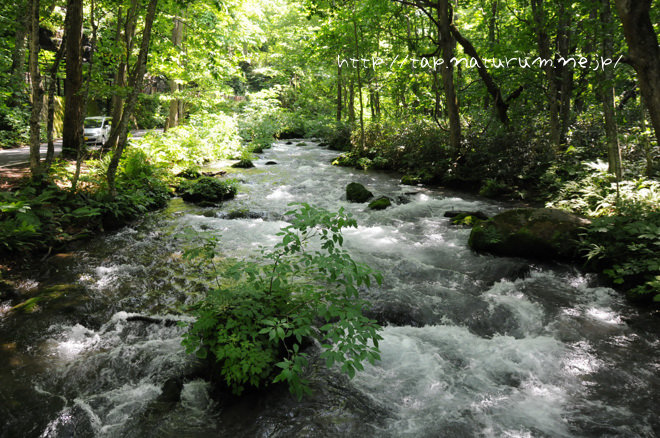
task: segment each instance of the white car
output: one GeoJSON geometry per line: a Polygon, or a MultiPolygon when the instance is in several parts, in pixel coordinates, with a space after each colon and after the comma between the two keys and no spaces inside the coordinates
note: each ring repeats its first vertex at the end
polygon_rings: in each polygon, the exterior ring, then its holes
{"type": "Polygon", "coordinates": [[[96,144],[104,145],[109,135],[111,127],[111,118],[106,116],[98,116],[96,117],[89,117],[85,118],[83,135],[85,143],[96,144]]]}

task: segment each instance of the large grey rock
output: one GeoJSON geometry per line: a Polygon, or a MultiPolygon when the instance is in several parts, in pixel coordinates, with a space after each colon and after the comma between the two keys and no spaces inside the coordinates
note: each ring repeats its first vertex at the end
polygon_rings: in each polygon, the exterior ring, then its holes
{"type": "Polygon", "coordinates": [[[495,216],[485,221],[481,221],[474,225],[469,240],[469,246],[478,251],[485,251],[498,255],[528,257],[539,259],[578,259],[579,235],[582,228],[590,224],[589,220],[561,210],[544,208],[522,208],[509,210],[495,216]]]}

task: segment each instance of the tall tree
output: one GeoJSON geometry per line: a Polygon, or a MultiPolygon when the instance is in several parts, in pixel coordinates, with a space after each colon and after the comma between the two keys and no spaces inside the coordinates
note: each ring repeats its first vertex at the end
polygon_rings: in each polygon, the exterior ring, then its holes
{"type": "MultiPolygon", "coordinates": [[[[94,0],[90,0],[90,24],[92,28],[92,37],[88,61],[88,73],[83,94],[83,104],[82,119],[86,118],[89,101],[89,94],[94,68],[94,56],[96,49],[98,28],[98,24],[95,20],[96,5],[94,0]]],[[[78,148],[76,158],[76,165],[74,177],[73,176],[71,191],[74,192],[76,191],[81,169],[83,154],[83,148],[78,148]]],[[[82,145],[84,141],[84,127],[81,123],[78,134],[82,145]]]]}
{"type": "Polygon", "coordinates": [[[41,78],[39,66],[39,12],[40,0],[30,0],[30,7],[28,12],[30,17],[29,48],[29,69],[31,82],[32,96],[32,109],[30,119],[30,166],[32,177],[35,181],[41,178],[42,171],[40,163],[40,118],[43,105],[43,92],[41,86],[41,78]]]}
{"type": "Polygon", "coordinates": [[[442,53],[443,64],[441,68],[441,74],[445,96],[446,106],[449,118],[450,146],[453,152],[454,156],[457,156],[460,149],[461,135],[461,130],[459,114],[459,107],[454,84],[453,66],[452,62],[456,42],[451,32],[451,26],[453,22],[453,10],[450,6],[448,0],[438,0],[437,7],[437,25],[440,37],[440,45],[442,53]]]}
{"type": "Polygon", "coordinates": [[[82,41],[83,19],[83,0],[68,0],[65,23],[66,43],[66,68],[65,91],[65,104],[63,122],[63,146],[62,155],[71,158],[75,157],[82,146],[78,133],[82,122],[82,109],[84,101],[81,92],[83,82],[82,71],[82,41]]]}
{"type": "Polygon", "coordinates": [[[57,51],[52,65],[51,65],[48,83],[47,110],[47,153],[44,167],[49,168],[54,158],[54,125],[55,103],[55,94],[57,82],[57,73],[65,52],[66,42],[66,33],[64,33],[60,46],[57,51]]]}
{"type": "Polygon", "coordinates": [[[24,14],[26,10],[30,11],[31,5],[30,0],[22,0],[15,3],[18,19],[16,28],[14,49],[12,53],[12,62],[10,70],[11,78],[11,85],[12,93],[9,104],[13,106],[18,104],[25,89],[25,82],[24,78],[25,68],[25,54],[26,38],[28,34],[31,21],[31,17],[30,13],[24,14]]]}
{"type": "Polygon", "coordinates": [[[142,88],[144,76],[146,72],[146,66],[153,22],[155,17],[158,0],[150,0],[145,18],[144,28],[138,58],[134,67],[129,83],[131,90],[122,112],[122,116],[120,122],[117,127],[118,137],[118,142],[116,147],[113,152],[107,171],[107,178],[109,193],[113,198],[116,194],[116,186],[115,181],[118,164],[127,142],[128,132],[128,122],[134,111],[137,101],[138,96],[142,88]]]}
{"type": "MultiPolygon", "coordinates": [[[[167,119],[164,128],[164,130],[177,126],[179,123],[181,102],[177,95],[179,90],[179,86],[176,80],[173,78],[169,80],[170,90],[172,94],[172,97],[169,104],[169,110],[167,119]]],[[[181,46],[183,41],[183,22],[180,17],[176,16],[173,19],[173,26],[171,40],[175,50],[181,50],[181,46]]],[[[177,55],[177,59],[181,58],[177,55]]]]}
{"type": "MultiPolygon", "coordinates": [[[[546,92],[548,103],[550,135],[550,142],[556,152],[559,150],[561,142],[560,109],[560,103],[558,97],[558,88],[554,66],[550,63],[544,63],[543,68],[546,78],[547,89],[546,92]]],[[[544,0],[531,0],[533,18],[539,56],[544,60],[548,61],[552,59],[550,35],[548,33],[548,19],[544,0]]]]}
{"type": "MultiPolygon", "coordinates": [[[[112,112],[111,131],[103,148],[112,150],[115,146],[119,137],[119,128],[124,106],[124,100],[123,95],[126,84],[128,67],[133,49],[134,39],[137,25],[138,13],[138,0],[131,0],[131,4],[126,14],[124,25],[122,46],[123,52],[120,58],[114,80],[115,90],[112,99],[112,112]]],[[[116,38],[118,44],[120,39],[121,14],[120,10],[117,23],[116,38]]]]}
{"type": "MultiPolygon", "coordinates": [[[[615,116],[613,76],[611,69],[604,69],[601,73],[600,91],[602,99],[605,124],[609,168],[609,172],[616,175],[617,181],[621,179],[622,173],[621,154],[618,139],[618,130],[615,116]]],[[[611,58],[613,53],[613,48],[611,28],[611,15],[610,0],[601,0],[600,15],[600,19],[602,26],[602,52],[604,58],[611,58]]]]}
{"type": "Polygon", "coordinates": [[[641,93],[647,106],[658,144],[660,144],[660,49],[657,36],[650,18],[650,10],[653,0],[615,0],[617,10],[623,25],[624,34],[629,50],[629,60],[638,75],[639,85],[641,93]]]}

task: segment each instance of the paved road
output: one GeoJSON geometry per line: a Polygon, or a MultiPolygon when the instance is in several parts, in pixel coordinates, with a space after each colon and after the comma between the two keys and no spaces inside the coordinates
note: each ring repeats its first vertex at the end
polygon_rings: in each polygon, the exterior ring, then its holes
{"type": "MultiPolygon", "coordinates": [[[[20,148],[0,150],[0,169],[14,166],[29,163],[29,147],[22,147],[20,148]]],[[[55,156],[61,155],[62,146],[62,142],[61,139],[55,141],[55,156]]],[[[140,137],[150,130],[136,130],[131,131],[132,137],[140,137]]],[[[42,159],[46,158],[47,148],[47,144],[41,144],[40,153],[42,159]]]]}

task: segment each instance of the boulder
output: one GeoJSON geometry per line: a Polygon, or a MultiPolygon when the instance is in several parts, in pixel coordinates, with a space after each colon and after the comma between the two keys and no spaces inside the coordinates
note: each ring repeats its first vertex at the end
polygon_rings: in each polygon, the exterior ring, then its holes
{"type": "Polygon", "coordinates": [[[202,176],[201,172],[197,170],[188,168],[182,171],[175,175],[175,176],[186,179],[196,179],[202,176]]]}
{"type": "Polygon", "coordinates": [[[453,210],[451,211],[446,211],[443,216],[449,218],[454,218],[458,216],[464,216],[462,217],[471,216],[481,220],[487,220],[488,216],[482,212],[478,211],[453,210]]]}
{"type": "Polygon", "coordinates": [[[273,161],[269,161],[264,164],[266,165],[277,165],[277,162],[273,161]]]}
{"type": "Polygon", "coordinates": [[[390,206],[391,206],[391,201],[388,197],[384,196],[382,196],[377,199],[371,202],[368,206],[370,209],[377,210],[382,210],[390,206]]]}
{"type": "Polygon", "coordinates": [[[538,259],[578,259],[578,235],[583,227],[589,225],[591,221],[561,210],[544,208],[522,208],[509,210],[497,215],[490,219],[476,223],[473,228],[469,238],[469,245],[473,250],[490,252],[494,255],[528,257],[538,259]]]}
{"type": "Polygon", "coordinates": [[[404,175],[401,179],[400,183],[404,185],[416,185],[421,183],[421,181],[419,177],[411,175],[404,175]]]}
{"type": "Polygon", "coordinates": [[[236,163],[235,163],[230,167],[237,168],[251,168],[255,167],[251,160],[247,159],[242,159],[236,163]]]}
{"type": "Polygon", "coordinates": [[[352,202],[361,203],[365,202],[374,195],[369,191],[360,183],[352,182],[347,185],[346,190],[346,197],[348,201],[352,202]]]}
{"type": "Polygon", "coordinates": [[[223,181],[210,177],[202,177],[196,180],[185,180],[177,187],[177,191],[181,196],[184,201],[196,203],[202,205],[213,205],[218,202],[233,198],[236,193],[236,185],[231,181],[223,181]]]}

